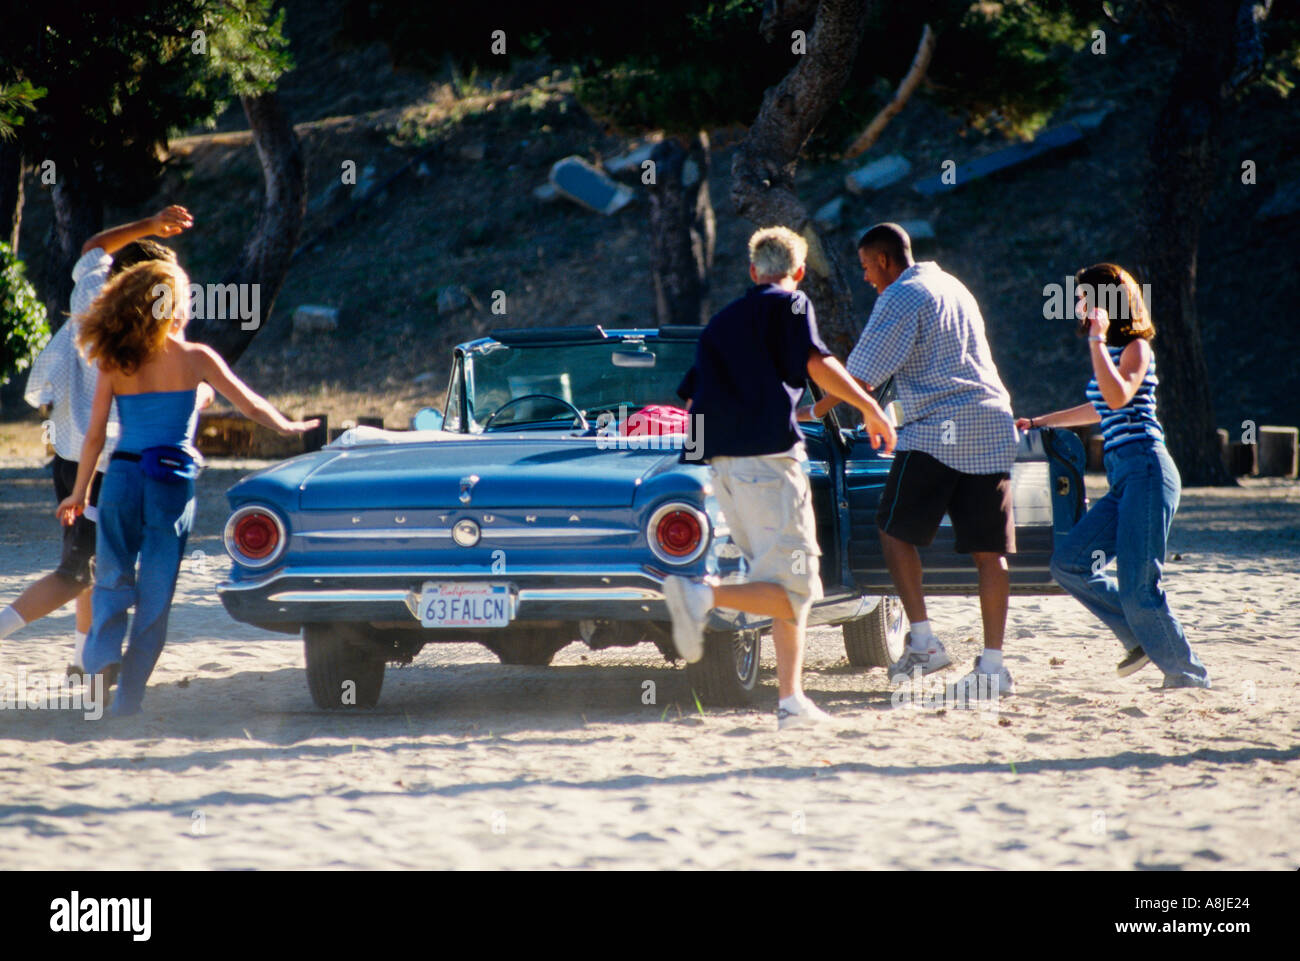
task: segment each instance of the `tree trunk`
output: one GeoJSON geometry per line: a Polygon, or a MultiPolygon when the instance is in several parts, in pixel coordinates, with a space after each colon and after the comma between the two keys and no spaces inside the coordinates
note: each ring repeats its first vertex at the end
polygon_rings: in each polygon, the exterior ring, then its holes
{"type": "Polygon", "coordinates": [[[231,365],[237,360],[266,323],[286,275],[300,235],[306,204],[305,166],[300,143],[276,95],[272,93],[241,98],[263,172],[266,188],[263,206],[254,230],[246,243],[237,266],[222,279],[223,284],[256,285],[259,314],[254,320],[206,318],[192,322],[189,337],[213,346],[231,365]]]}
{"type": "Polygon", "coordinates": [[[89,158],[78,155],[65,154],[54,157],[54,183],[51,188],[54,217],[46,242],[47,254],[43,286],[51,330],[56,331],[65,321],[73,285],[72,270],[80,256],[81,247],[89,237],[103,229],[103,200],[98,174],[89,158]]]}
{"type": "Polygon", "coordinates": [[[0,140],[0,242],[8,243],[14,254],[18,253],[22,211],[24,198],[22,147],[20,141],[15,137],[9,140],[0,140]]]}
{"type": "Polygon", "coordinates": [[[651,264],[656,297],[657,325],[703,325],[709,320],[709,272],[712,266],[715,238],[715,221],[709,190],[710,152],[707,133],[700,131],[687,148],[676,138],[666,138],[657,145],[651,155],[655,176],[649,187],[651,246],[651,264]]]}
{"type": "MultiPolygon", "coordinates": [[[[780,83],[766,91],[758,115],[733,156],[732,200],[739,215],[759,225],[784,225],[802,234],[809,242],[808,270],[802,286],[812,301],[823,337],[834,353],[845,357],[854,345],[861,326],[853,315],[852,299],[845,274],[833,250],[824,247],[811,221],[811,214],[796,195],[794,175],[800,152],[821,118],[834,105],[848,77],[863,36],[870,0],[822,0],[807,39],[807,52],[780,83]]],[[[777,4],[771,7],[805,8],[807,4],[777,4]]],[[[775,42],[787,42],[778,36],[775,42]]]]}
{"type": "Polygon", "coordinates": [[[1187,486],[1232,483],[1220,457],[1207,363],[1202,347],[1195,300],[1197,260],[1202,217],[1218,172],[1219,141],[1236,62],[1234,39],[1240,0],[1197,0],[1190,2],[1153,4],[1153,11],[1171,32],[1179,55],[1168,95],[1158,116],[1148,148],[1148,167],[1141,225],[1143,260],[1140,279],[1150,284],[1150,304],[1157,329],[1154,347],[1158,361],[1159,399],[1168,447],[1187,486]]]}

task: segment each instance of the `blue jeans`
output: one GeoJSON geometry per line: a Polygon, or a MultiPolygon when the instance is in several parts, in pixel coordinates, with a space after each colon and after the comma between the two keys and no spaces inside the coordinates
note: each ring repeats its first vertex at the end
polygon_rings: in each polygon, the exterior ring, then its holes
{"type": "Polygon", "coordinates": [[[1141,440],[1124,444],[1103,456],[1110,489],[1055,548],[1051,569],[1056,581],[1109,627],[1128,651],[1140,646],[1172,683],[1186,686],[1209,687],[1208,671],[1190,647],[1180,622],[1171,614],[1161,582],[1169,531],[1182,491],[1179,473],[1162,442],[1141,440]],[[1115,560],[1118,577],[1111,577],[1104,569],[1115,560]]]}
{"type": "Polygon", "coordinates": [[[162,482],[146,477],[136,463],[113,459],[103,479],[98,507],[96,574],[92,597],[92,624],[83,654],[85,671],[96,674],[115,662],[121,666],[110,714],[123,715],[139,712],[145,687],[166,640],[167,621],[186,541],[193,525],[195,510],[194,481],[162,482]],[[127,633],[128,609],[135,607],[125,658],[121,648],[127,633]]]}

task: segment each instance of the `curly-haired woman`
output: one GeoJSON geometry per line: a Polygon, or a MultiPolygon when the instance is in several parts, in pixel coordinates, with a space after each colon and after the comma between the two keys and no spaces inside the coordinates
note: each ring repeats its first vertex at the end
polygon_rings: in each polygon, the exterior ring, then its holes
{"type": "Polygon", "coordinates": [[[138,713],[147,681],[165,643],[168,615],[185,544],[194,520],[194,481],[201,460],[193,442],[197,420],[196,397],[200,384],[207,382],[253,420],[287,435],[311,429],[317,421],[289,421],[235,376],[215,350],[183,340],[191,289],[187,275],[173,262],[149,261],[128,269],[109,283],[82,318],[77,343],[100,369],[74,490],[55,511],[66,525],[84,511],[91,476],[104,444],[110,408],[116,399],[121,432],[100,489],[96,576],[92,599],[93,619],[84,654],[85,671],[99,676],[117,670],[118,690],[110,712],[117,715],[138,713]],[[125,656],[121,651],[131,607],[135,609],[125,656]]]}
{"type": "Polygon", "coordinates": [[[1112,629],[1128,652],[1116,669],[1122,678],[1153,662],[1164,672],[1164,687],[1211,687],[1207,670],[1191,649],[1182,626],[1171,612],[1161,584],[1168,534],[1180,498],[1181,478],[1164,444],[1164,432],[1156,416],[1156,370],[1150,342],[1156,332],[1141,291],[1132,276],[1118,265],[1102,263],[1077,272],[1079,331],[1087,333],[1094,376],[1086,388],[1086,404],[1016,421],[1021,430],[1043,427],[1071,427],[1100,423],[1109,490],[1056,547],[1051,565],[1055,580],[1112,629]],[[1105,572],[1112,560],[1116,561],[1117,577],[1105,572]]]}

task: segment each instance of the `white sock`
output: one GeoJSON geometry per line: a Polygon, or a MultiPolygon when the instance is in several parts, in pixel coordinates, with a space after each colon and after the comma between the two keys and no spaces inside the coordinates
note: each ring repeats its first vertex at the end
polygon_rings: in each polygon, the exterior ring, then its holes
{"type": "Polygon", "coordinates": [[[980,672],[986,674],[997,674],[1001,672],[1003,666],[1002,659],[1002,651],[999,649],[996,650],[985,647],[980,656],[980,672]]]}
{"type": "Polygon", "coordinates": [[[928,620],[912,622],[909,629],[911,636],[909,647],[918,652],[923,653],[937,646],[937,638],[928,620]]]}
{"type": "Polygon", "coordinates": [[[0,610],[0,638],[5,638],[23,626],[27,623],[12,605],[8,605],[2,610],[0,610]]]}
{"type": "Polygon", "coordinates": [[[802,713],[802,707],[799,694],[794,694],[779,700],[779,708],[794,713],[802,713]]]}
{"type": "Polygon", "coordinates": [[[84,667],[84,651],[88,633],[80,631],[74,631],[75,642],[73,663],[77,666],[84,667]]]}

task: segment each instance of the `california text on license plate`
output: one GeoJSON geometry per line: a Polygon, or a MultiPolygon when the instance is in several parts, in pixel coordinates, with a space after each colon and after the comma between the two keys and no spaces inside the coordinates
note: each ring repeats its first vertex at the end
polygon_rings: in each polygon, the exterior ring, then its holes
{"type": "Polygon", "coordinates": [[[512,596],[508,586],[503,584],[439,582],[425,582],[422,587],[419,610],[422,627],[430,628],[504,627],[510,623],[513,612],[512,596]]]}

